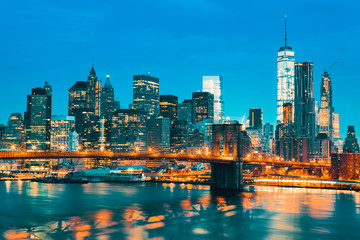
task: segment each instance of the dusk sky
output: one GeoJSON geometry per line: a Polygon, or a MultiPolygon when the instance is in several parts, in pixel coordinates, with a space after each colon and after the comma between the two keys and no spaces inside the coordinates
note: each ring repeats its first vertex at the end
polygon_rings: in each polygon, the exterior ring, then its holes
{"type": "Polygon", "coordinates": [[[46,80],[53,86],[53,115],[67,115],[68,89],[77,81],[86,81],[93,63],[98,77],[105,81],[108,71],[117,98],[120,102],[121,108],[127,108],[132,101],[132,74],[150,74],[160,78],[160,94],[172,94],[178,96],[180,102],[184,99],[191,98],[191,93],[202,89],[202,75],[221,75],[223,79],[223,96],[225,103],[225,114],[234,120],[239,119],[251,108],[263,108],[264,122],[276,123],[276,52],[284,43],[284,14],[288,16],[288,44],[294,48],[296,61],[312,61],[314,65],[314,93],[316,101],[319,101],[321,73],[336,61],[339,61],[331,70],[333,89],[333,101],[335,112],[340,114],[340,128],[341,136],[345,136],[348,125],[354,125],[359,137],[360,131],[359,75],[357,71],[360,65],[360,1],[316,1],[312,0],[294,1],[236,1],[180,0],[82,1],[23,1],[1,0],[0,5],[1,12],[0,30],[1,43],[0,54],[1,86],[0,99],[1,104],[0,123],[6,124],[10,113],[26,111],[26,95],[31,93],[32,88],[44,85],[46,80]]]}

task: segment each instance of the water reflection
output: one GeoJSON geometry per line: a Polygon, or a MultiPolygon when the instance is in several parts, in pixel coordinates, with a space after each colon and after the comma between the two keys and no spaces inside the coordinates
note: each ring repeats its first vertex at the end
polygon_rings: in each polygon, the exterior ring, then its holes
{"type": "Polygon", "coordinates": [[[360,236],[360,232],[357,227],[360,222],[358,213],[360,205],[360,193],[328,190],[298,189],[271,187],[260,187],[240,193],[220,193],[208,191],[208,186],[186,184],[155,184],[147,183],[125,184],[111,184],[101,183],[81,185],[49,185],[38,183],[5,183],[5,187],[0,187],[3,191],[4,198],[0,199],[0,205],[6,209],[0,218],[0,229],[4,229],[1,233],[5,239],[26,239],[30,238],[51,239],[180,239],[188,238],[229,239],[326,239],[349,238],[360,236]],[[24,206],[30,214],[25,214],[19,206],[24,206]],[[15,199],[16,195],[22,195],[24,199],[15,199]],[[10,187],[10,184],[17,184],[17,188],[10,187]],[[7,201],[14,198],[13,202],[7,201]]]}

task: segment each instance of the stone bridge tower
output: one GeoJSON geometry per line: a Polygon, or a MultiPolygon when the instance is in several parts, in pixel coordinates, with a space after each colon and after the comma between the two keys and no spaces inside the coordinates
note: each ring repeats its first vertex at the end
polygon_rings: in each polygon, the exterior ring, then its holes
{"type": "Polygon", "coordinates": [[[242,177],[242,171],[243,163],[242,158],[247,155],[250,151],[251,144],[250,139],[245,131],[242,130],[242,124],[214,124],[212,127],[212,132],[213,138],[212,143],[213,153],[212,151],[213,156],[231,157],[237,160],[228,164],[218,163],[211,163],[211,189],[223,189],[242,190],[243,186],[242,177]]]}

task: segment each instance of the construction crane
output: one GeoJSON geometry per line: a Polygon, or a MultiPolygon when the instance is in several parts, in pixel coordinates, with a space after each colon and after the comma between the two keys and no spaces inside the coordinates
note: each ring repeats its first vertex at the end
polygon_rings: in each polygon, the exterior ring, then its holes
{"type": "Polygon", "coordinates": [[[337,61],[336,61],[327,69],[329,70],[324,69],[324,72],[328,72],[327,73],[339,62],[337,61]]]}

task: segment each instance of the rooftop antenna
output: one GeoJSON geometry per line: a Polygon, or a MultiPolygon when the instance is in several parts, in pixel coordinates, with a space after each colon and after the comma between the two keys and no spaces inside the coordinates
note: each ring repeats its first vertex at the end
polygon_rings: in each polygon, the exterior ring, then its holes
{"type": "Polygon", "coordinates": [[[287,46],[287,30],[286,17],[287,17],[285,13],[285,49],[287,46]]]}

